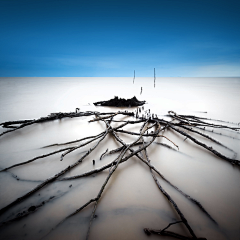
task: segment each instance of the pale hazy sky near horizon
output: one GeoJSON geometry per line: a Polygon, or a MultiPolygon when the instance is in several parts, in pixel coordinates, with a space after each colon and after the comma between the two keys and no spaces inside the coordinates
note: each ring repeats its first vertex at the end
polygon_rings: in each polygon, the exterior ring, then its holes
{"type": "Polygon", "coordinates": [[[48,77],[132,77],[134,69],[137,77],[147,77],[153,75],[153,68],[155,68],[157,77],[240,77],[240,0],[232,0],[124,0],[119,1],[111,0],[90,0],[86,1],[68,0],[0,0],[0,77],[29,77],[33,76],[48,77]]]}

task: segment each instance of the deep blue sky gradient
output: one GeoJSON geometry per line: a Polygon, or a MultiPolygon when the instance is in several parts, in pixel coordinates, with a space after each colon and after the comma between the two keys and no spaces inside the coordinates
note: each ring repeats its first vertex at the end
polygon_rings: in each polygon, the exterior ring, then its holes
{"type": "Polygon", "coordinates": [[[212,76],[219,77],[240,77],[240,0],[150,0],[146,1],[124,0],[119,1],[109,0],[90,0],[86,1],[68,0],[0,0],[0,76],[51,76],[100,77],[104,76],[123,77],[133,76],[133,71],[136,70],[136,77],[152,76],[154,66],[158,77],[196,77],[200,76],[205,77],[212,76]]]}

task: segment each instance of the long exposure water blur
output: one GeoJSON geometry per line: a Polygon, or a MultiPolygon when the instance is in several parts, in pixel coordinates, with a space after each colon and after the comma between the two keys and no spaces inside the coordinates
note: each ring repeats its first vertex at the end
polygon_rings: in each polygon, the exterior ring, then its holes
{"type": "MultiPolygon", "coordinates": [[[[132,78],[0,78],[0,122],[27,119],[36,119],[55,112],[71,112],[78,108],[82,111],[97,111],[101,112],[118,111],[116,107],[95,107],[92,102],[107,100],[116,96],[127,98],[135,96],[140,100],[147,100],[144,109],[149,109],[163,119],[170,109],[180,114],[186,114],[227,121],[229,126],[240,122],[240,78],[156,78],[156,87],[152,78],[135,78],[134,83],[132,78]]],[[[150,146],[148,152],[153,165],[160,170],[162,174],[182,190],[199,201],[217,222],[217,226],[193,204],[161,179],[158,180],[176,202],[184,214],[197,236],[213,240],[239,240],[240,210],[239,206],[240,198],[239,184],[240,180],[239,168],[232,165],[171,131],[164,134],[179,146],[179,152],[156,144],[150,146]]],[[[143,228],[163,229],[170,223],[179,219],[175,211],[157,187],[147,167],[134,156],[128,161],[120,165],[107,186],[98,205],[95,218],[91,228],[90,239],[136,239],[141,240],[150,238],[144,233],[143,228]]],[[[31,206],[46,202],[42,208],[26,217],[0,227],[0,239],[41,239],[64,218],[91,199],[96,197],[108,174],[108,169],[96,175],[69,181],[55,181],[13,207],[0,216],[0,222],[7,221],[31,206]]],[[[35,124],[0,137],[0,169],[61,148],[61,146],[54,146],[50,148],[42,148],[47,145],[69,141],[97,134],[105,129],[104,123],[95,122],[88,123],[93,117],[69,118],[39,124],[35,124]]],[[[61,153],[0,173],[0,209],[24,194],[46,179],[54,175],[80,158],[93,144],[87,146],[59,161],[61,153]]],[[[43,239],[85,239],[93,204],[67,220],[43,239]]],[[[109,136],[82,163],[63,176],[73,176],[104,165],[114,159],[114,156],[107,156],[100,160],[101,154],[107,149],[112,150],[120,145],[109,136]],[[91,163],[94,158],[97,164],[91,163]]],[[[237,153],[236,159],[240,160],[240,133],[227,130],[220,129],[205,133],[219,140],[237,153]]],[[[199,140],[232,158],[234,153],[199,136],[199,140]]],[[[183,235],[188,235],[187,230],[180,223],[169,228],[183,235]]],[[[128,143],[137,138],[129,135],[123,139],[128,143]]],[[[159,138],[157,142],[166,143],[174,147],[167,139],[159,138]]],[[[136,132],[141,125],[126,128],[136,132]]],[[[137,107],[130,107],[123,110],[135,111],[137,107]]],[[[127,119],[123,116],[117,116],[118,120],[127,119]]],[[[159,239],[158,235],[150,239],[159,239]]]]}

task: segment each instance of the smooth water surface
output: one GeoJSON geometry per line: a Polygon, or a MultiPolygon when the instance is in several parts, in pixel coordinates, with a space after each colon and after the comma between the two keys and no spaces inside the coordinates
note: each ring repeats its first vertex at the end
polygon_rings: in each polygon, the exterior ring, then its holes
{"type": "MultiPolygon", "coordinates": [[[[24,119],[36,119],[54,112],[72,112],[78,107],[81,111],[118,112],[118,108],[95,107],[92,102],[111,99],[115,96],[127,98],[135,96],[140,100],[146,100],[145,109],[149,109],[160,118],[165,118],[170,109],[180,114],[194,115],[238,123],[240,122],[240,78],[157,78],[155,88],[153,78],[136,78],[133,83],[133,78],[0,78],[0,122],[24,119]]],[[[147,151],[153,164],[170,181],[192,197],[198,200],[218,223],[217,226],[193,204],[161,179],[158,180],[176,202],[198,236],[214,240],[239,240],[240,212],[240,169],[233,166],[173,132],[169,131],[164,134],[179,146],[178,152],[158,144],[152,144],[147,151]]],[[[146,165],[134,157],[120,165],[109,182],[98,205],[95,218],[91,228],[90,239],[148,239],[142,228],[160,229],[179,219],[175,211],[158,189],[146,165]]],[[[65,221],[48,235],[45,235],[67,216],[91,199],[96,197],[108,174],[108,169],[96,175],[69,181],[56,181],[48,185],[27,199],[11,208],[0,216],[0,222],[8,221],[20,212],[27,211],[30,206],[35,206],[45,202],[43,206],[28,216],[0,227],[0,239],[85,239],[93,204],[65,221]]],[[[0,137],[0,169],[61,148],[57,146],[42,148],[47,145],[65,142],[100,133],[106,129],[104,123],[88,122],[94,117],[80,117],[82,118],[64,119],[30,126],[0,137]]],[[[76,161],[94,145],[93,143],[67,156],[60,162],[61,153],[0,173],[0,209],[27,192],[46,179],[54,175],[76,161]]],[[[100,156],[106,149],[111,150],[121,145],[108,136],[100,144],[82,163],[63,176],[73,176],[107,164],[114,159],[117,155],[107,156],[100,160],[100,156]],[[97,164],[91,163],[94,158],[97,164]]],[[[223,143],[234,151],[228,150],[200,137],[198,139],[215,148],[223,154],[240,160],[240,133],[220,129],[213,132],[205,132],[223,143]]],[[[188,235],[187,230],[180,223],[169,228],[184,235],[188,235]]],[[[128,143],[134,141],[137,137],[120,135],[128,143]]],[[[127,126],[125,130],[139,131],[141,124],[135,126],[127,126]]],[[[175,149],[174,145],[163,138],[159,138],[156,142],[169,144],[175,149]]],[[[234,124],[213,121],[214,123],[238,126],[234,124]]],[[[127,119],[123,116],[116,116],[118,120],[127,119]]],[[[132,107],[125,110],[134,111],[137,109],[132,107]]],[[[160,239],[156,235],[150,239],[160,239]]]]}

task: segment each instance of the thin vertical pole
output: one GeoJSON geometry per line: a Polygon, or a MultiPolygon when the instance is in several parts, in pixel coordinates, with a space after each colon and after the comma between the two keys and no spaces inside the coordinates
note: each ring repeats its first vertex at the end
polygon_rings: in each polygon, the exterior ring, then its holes
{"type": "Polygon", "coordinates": [[[154,89],[155,87],[155,82],[156,78],[155,71],[155,67],[154,70],[154,89]]]}

